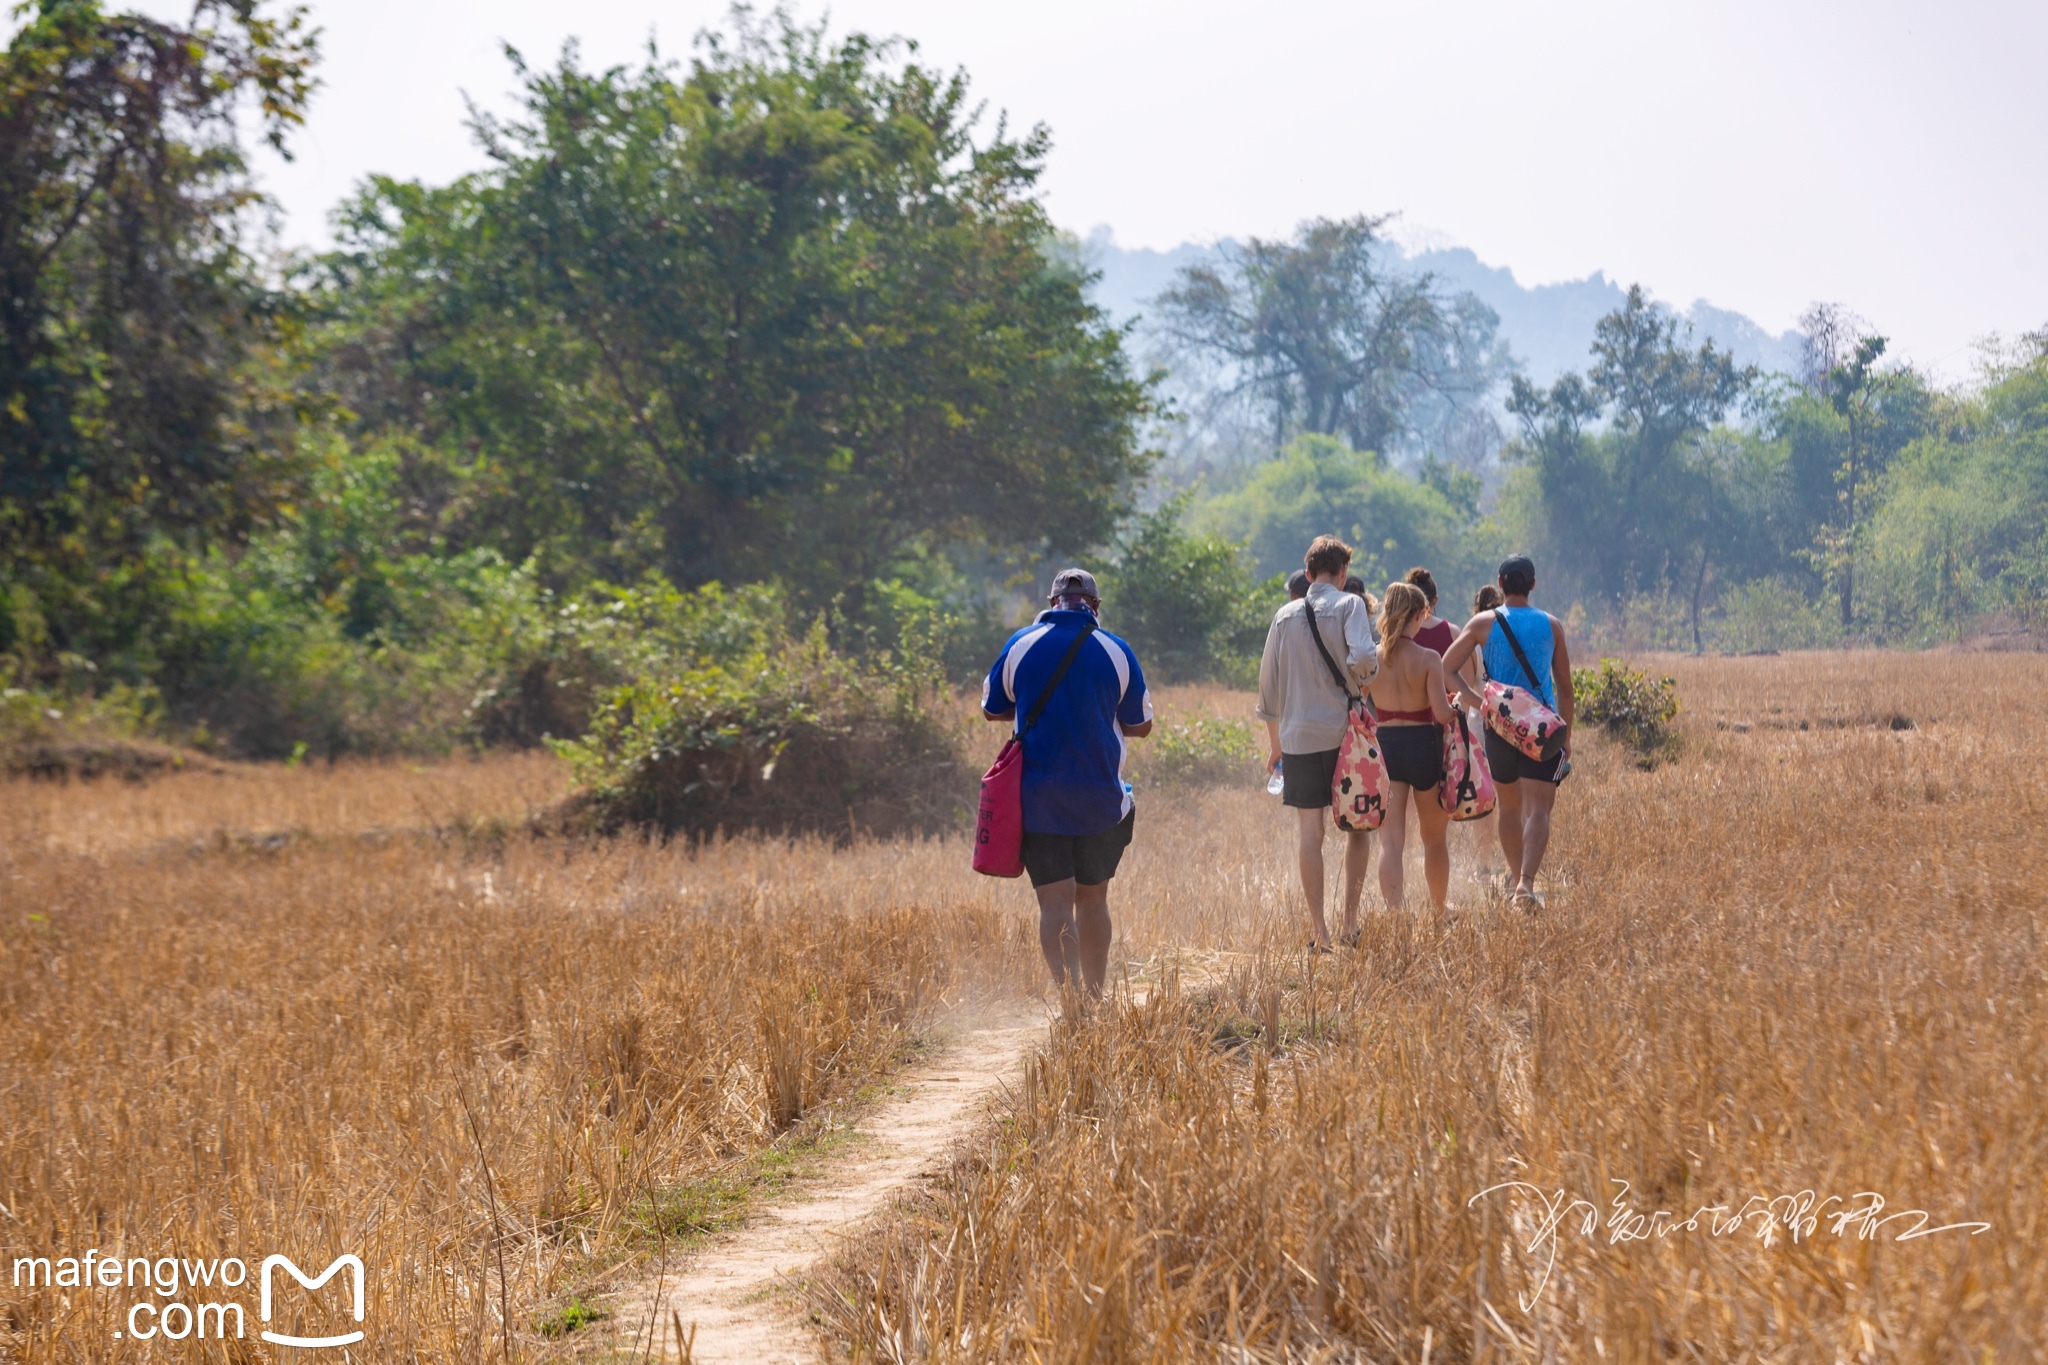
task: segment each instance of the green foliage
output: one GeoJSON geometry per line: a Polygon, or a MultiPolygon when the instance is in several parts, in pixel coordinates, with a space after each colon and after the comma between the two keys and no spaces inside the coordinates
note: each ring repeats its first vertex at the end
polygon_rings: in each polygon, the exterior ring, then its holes
{"type": "Polygon", "coordinates": [[[378,180],[342,216],[344,250],[328,263],[334,310],[323,370],[370,427],[419,431],[437,448],[464,451],[471,495],[451,523],[459,546],[491,546],[515,561],[539,551],[555,573],[619,579],[658,569],[675,582],[781,580],[809,611],[837,601],[848,622],[866,624],[870,586],[895,578],[906,556],[969,544],[1032,552],[1107,542],[1148,464],[1134,434],[1149,405],[1115,332],[1084,296],[1085,277],[1048,250],[1053,233],[1033,190],[1049,143],[1044,131],[978,138],[964,76],[940,74],[858,35],[833,44],[779,12],[759,23],[739,8],[733,34],[710,36],[686,73],[669,62],[586,73],[568,53],[554,71],[527,71],[521,116],[479,127],[497,169],[440,189],[378,180]]]}
{"type": "Polygon", "coordinates": [[[1289,241],[1253,239],[1225,250],[1223,264],[1188,267],[1159,299],[1160,324],[1185,360],[1221,367],[1233,389],[1258,402],[1267,429],[1284,434],[1309,432],[1343,439],[1359,449],[1390,452],[1404,443],[1432,407],[1470,408],[1483,400],[1509,362],[1495,339],[1498,317],[1472,294],[1449,295],[1427,274],[1416,276],[1385,269],[1376,257],[1386,219],[1360,216],[1338,221],[1312,219],[1289,241]]]}
{"type": "Polygon", "coordinates": [[[1279,457],[1258,467],[1241,487],[1213,498],[1199,513],[1204,521],[1230,539],[1248,545],[1262,574],[1284,574],[1302,566],[1302,556],[1313,537],[1327,533],[1342,536],[1355,550],[1354,568],[1375,590],[1415,564],[1432,565],[1446,586],[1472,573],[1459,510],[1442,490],[1390,469],[1377,454],[1350,449],[1334,437],[1307,435],[1292,440],[1279,457]]]}
{"type": "Polygon", "coordinates": [[[166,549],[236,542],[290,499],[293,405],[274,372],[273,348],[288,335],[289,302],[263,283],[243,240],[258,199],[238,137],[238,108],[253,98],[272,144],[299,121],[311,84],[312,39],[297,11],[269,19],[255,0],[200,0],[186,29],[131,14],[108,16],[91,0],[40,0],[0,60],[0,452],[0,597],[27,590],[55,647],[109,658],[145,632],[166,549]]]}
{"type": "Polygon", "coordinates": [[[1646,671],[1632,670],[1622,661],[1604,657],[1596,669],[1574,669],[1572,678],[1577,724],[1597,725],[1638,754],[1647,757],[1668,749],[1674,738],[1669,726],[1680,710],[1674,678],[1652,679],[1646,671]]]}
{"type": "Polygon", "coordinates": [[[1185,496],[1137,519],[1118,546],[1115,559],[1101,577],[1105,623],[1136,649],[1150,677],[1158,682],[1215,681],[1244,685],[1255,679],[1267,622],[1284,599],[1284,583],[1258,579],[1243,549],[1215,533],[1192,533],[1184,527],[1185,496]]]}
{"type": "Polygon", "coordinates": [[[821,625],[801,638],[778,637],[733,659],[677,656],[602,694],[587,735],[555,746],[570,761],[581,795],[571,821],[606,832],[638,826],[669,834],[757,828],[778,832],[875,833],[936,829],[964,819],[972,775],[961,760],[960,722],[940,707],[942,679],[926,661],[886,656],[864,662],[834,652],[821,625]]]}
{"type": "Polygon", "coordinates": [[[1261,735],[1247,721],[1204,718],[1162,725],[1142,744],[1134,747],[1130,769],[1135,783],[1189,786],[1210,786],[1248,780],[1258,775],[1264,755],[1261,735]]]}
{"type": "Polygon", "coordinates": [[[610,1317],[609,1311],[601,1306],[589,1303],[578,1297],[573,1297],[568,1301],[535,1320],[534,1329],[540,1336],[552,1338],[566,1336],[610,1317]]]}
{"type": "Polygon", "coordinates": [[[1707,342],[1692,352],[1679,343],[1680,322],[1652,306],[1636,285],[1622,308],[1599,322],[1592,350],[1595,363],[1586,375],[1567,374],[1545,391],[1516,376],[1507,406],[1524,428],[1510,458],[1529,467],[1539,566],[1552,588],[1610,602],[1677,583],[1703,582],[1707,565],[1727,538],[1729,492],[1716,447],[1699,440],[1757,378],[1707,342]],[[1588,425],[1605,414],[1610,419],[1604,432],[1589,432],[1588,425]]]}
{"type": "Polygon", "coordinates": [[[1841,632],[1826,609],[1806,595],[1797,585],[1782,578],[1764,578],[1737,585],[1722,596],[1716,641],[1719,649],[1736,654],[1773,653],[1786,650],[1818,648],[1839,642],[1841,632]]]}

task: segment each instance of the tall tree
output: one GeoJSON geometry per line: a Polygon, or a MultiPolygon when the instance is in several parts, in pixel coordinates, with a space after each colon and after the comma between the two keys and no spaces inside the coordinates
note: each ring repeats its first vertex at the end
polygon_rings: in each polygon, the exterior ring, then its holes
{"type": "Polygon", "coordinates": [[[1650,302],[1640,285],[1632,286],[1622,306],[1599,321],[1590,353],[1595,361],[1585,376],[1566,374],[1545,391],[1516,376],[1507,407],[1524,425],[1519,457],[1533,465],[1537,490],[1555,549],[1563,555],[1581,586],[1614,598],[1687,582],[1698,595],[1717,540],[1719,467],[1696,439],[1720,420],[1758,377],[1754,367],[1740,367],[1709,341],[1689,350],[1681,337],[1682,322],[1650,302]],[[1589,434],[1588,425],[1606,415],[1606,430],[1589,434]]]}
{"type": "Polygon", "coordinates": [[[1277,446],[1298,431],[1340,436],[1355,448],[1391,456],[1410,433],[1413,409],[1432,398],[1462,410],[1476,408],[1507,368],[1505,353],[1494,341],[1498,317],[1472,294],[1448,295],[1429,274],[1409,274],[1382,268],[1384,217],[1359,216],[1342,220],[1312,219],[1289,241],[1254,239],[1226,251],[1221,266],[1189,266],[1158,300],[1162,326],[1171,344],[1190,362],[1217,367],[1221,396],[1250,399],[1265,411],[1277,446]]]}
{"type": "Polygon", "coordinates": [[[1048,145],[1046,134],[978,136],[964,76],[939,74],[859,35],[835,44],[778,14],[762,25],[738,10],[735,34],[705,36],[688,74],[657,58],[644,68],[585,72],[570,49],[552,72],[527,71],[523,115],[477,126],[497,169],[437,192],[383,181],[351,210],[335,272],[350,314],[335,365],[375,419],[417,430],[493,472],[467,531],[517,554],[545,547],[555,561],[615,575],[657,566],[681,581],[782,577],[815,600],[852,599],[908,547],[978,542],[1008,548],[1072,550],[1108,541],[1148,463],[1134,435],[1149,399],[1125,364],[1121,337],[1085,299],[1085,278],[1048,253],[1052,231],[1034,191],[1048,145]]]}
{"type": "Polygon", "coordinates": [[[0,61],[0,517],[0,586],[34,591],[58,636],[79,626],[60,600],[68,590],[89,595],[132,570],[154,538],[187,545],[243,535],[289,492],[290,438],[262,431],[243,368],[251,350],[276,332],[277,298],[262,285],[243,242],[257,200],[237,131],[238,114],[253,100],[268,140],[281,151],[310,94],[314,39],[297,9],[269,18],[257,0],[200,0],[185,26],[104,11],[92,0],[41,0],[0,61]]]}

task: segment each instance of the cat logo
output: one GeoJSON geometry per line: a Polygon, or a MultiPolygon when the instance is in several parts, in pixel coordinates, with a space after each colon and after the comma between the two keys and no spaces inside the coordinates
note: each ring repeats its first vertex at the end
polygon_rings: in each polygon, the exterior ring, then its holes
{"type": "MultiPolygon", "coordinates": [[[[364,1263],[354,1254],[346,1254],[336,1259],[316,1278],[308,1278],[293,1261],[283,1255],[273,1254],[263,1260],[260,1272],[260,1319],[267,1324],[272,1318],[272,1271],[281,1266],[307,1290],[317,1290],[342,1269],[346,1268],[353,1272],[353,1317],[358,1324],[365,1319],[364,1263]]],[[[266,1328],[260,1332],[261,1339],[272,1344],[306,1348],[343,1346],[361,1341],[365,1334],[360,1329],[346,1334],[320,1337],[304,1337],[272,1332],[266,1328]]]]}

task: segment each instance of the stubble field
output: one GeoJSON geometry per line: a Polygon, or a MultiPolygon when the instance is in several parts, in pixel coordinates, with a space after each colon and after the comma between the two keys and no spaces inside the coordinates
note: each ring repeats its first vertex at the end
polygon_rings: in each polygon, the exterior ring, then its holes
{"type": "MultiPolygon", "coordinates": [[[[1561,795],[1546,914],[1525,919],[1485,897],[1459,831],[1453,915],[1369,913],[1362,951],[1308,962],[1287,827],[1255,779],[1203,792],[1143,790],[1135,845],[1114,888],[1118,963],[1151,989],[1053,1027],[1007,1104],[943,1178],[824,1268],[806,1292],[828,1358],[946,1360],[2026,1360],[2048,1355],[2042,928],[2048,739],[2023,720],[2048,671],[2036,656],[1859,654],[1653,663],[1679,677],[1682,750],[1651,770],[1590,736],[1561,795]]],[[[509,757],[462,765],[183,773],[145,786],[12,784],[0,794],[0,1248],[15,1256],[293,1256],[311,1267],[356,1250],[370,1269],[373,1330],[355,1359],[536,1359],[579,1351],[571,1305],[653,1258],[683,1256],[769,1176],[772,1155],[813,1143],[959,1004],[1039,989],[1028,892],[968,873],[963,841],[686,847],[572,842],[525,833],[522,816],[560,791],[551,762],[509,757]]],[[[0,1279],[0,1359],[259,1358],[251,1342],[122,1343],[131,1289],[26,1290],[0,1279]]],[[[1244,698],[1196,689],[1167,694],[1161,715],[1243,714],[1244,698]]]]}

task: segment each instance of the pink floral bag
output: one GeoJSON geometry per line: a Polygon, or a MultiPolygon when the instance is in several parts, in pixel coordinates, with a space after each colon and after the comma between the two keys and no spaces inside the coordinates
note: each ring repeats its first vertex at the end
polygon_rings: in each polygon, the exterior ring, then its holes
{"type": "Polygon", "coordinates": [[[1332,807],[1335,824],[1343,830],[1374,830],[1381,826],[1385,816],[1385,797],[1390,781],[1383,753],[1377,739],[1376,722],[1360,697],[1352,701],[1346,734],[1341,746],[1333,777],[1332,807]]]}
{"type": "Polygon", "coordinates": [[[1349,701],[1349,717],[1332,780],[1332,810],[1335,823],[1341,830],[1375,830],[1385,818],[1385,798],[1390,782],[1383,753],[1377,738],[1376,720],[1361,695],[1353,692],[1343,671],[1337,666],[1321,636],[1312,605],[1304,599],[1305,616],[1313,639],[1333,677],[1349,701]]]}
{"type": "MultiPolygon", "coordinates": [[[[1530,690],[1489,680],[1483,688],[1486,724],[1505,741],[1535,761],[1548,761],[1562,750],[1568,738],[1568,724],[1542,698],[1530,690]]],[[[1495,610],[1495,628],[1502,632],[1526,678],[1535,679],[1537,675],[1499,608],[1495,610]]]]}
{"type": "Polygon", "coordinates": [[[1483,818],[1494,810],[1497,802],[1497,791],[1486,761],[1481,734],[1475,734],[1476,713],[1468,721],[1468,712],[1461,706],[1453,705],[1453,722],[1444,728],[1443,781],[1438,791],[1439,803],[1454,822],[1483,818]]]}

